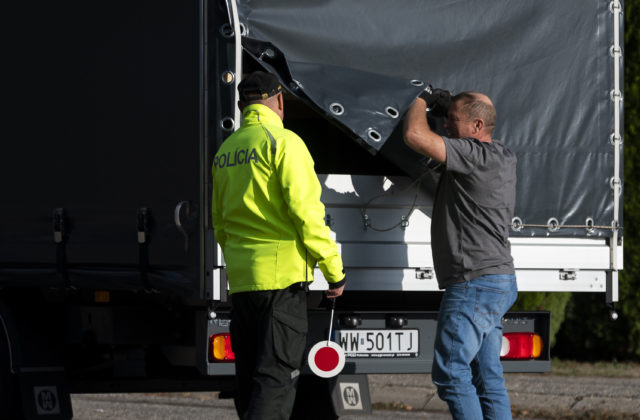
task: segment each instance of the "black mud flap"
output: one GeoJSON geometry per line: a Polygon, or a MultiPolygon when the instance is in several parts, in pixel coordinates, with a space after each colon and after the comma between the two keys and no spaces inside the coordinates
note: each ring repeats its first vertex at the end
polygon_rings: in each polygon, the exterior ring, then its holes
{"type": "Polygon", "coordinates": [[[339,416],[354,414],[370,414],[372,409],[367,375],[339,375],[330,381],[332,402],[334,407],[335,413],[339,416]]]}
{"type": "Polygon", "coordinates": [[[63,368],[52,367],[50,368],[21,368],[18,377],[24,416],[24,419],[29,420],[47,419],[48,420],[70,420],[73,416],[71,402],[69,391],[65,378],[63,368]]]}

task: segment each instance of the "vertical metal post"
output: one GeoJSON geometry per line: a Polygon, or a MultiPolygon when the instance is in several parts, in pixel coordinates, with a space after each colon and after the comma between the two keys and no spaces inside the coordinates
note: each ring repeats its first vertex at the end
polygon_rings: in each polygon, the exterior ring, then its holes
{"type": "Polygon", "coordinates": [[[620,44],[620,34],[621,26],[622,6],[619,0],[614,0],[610,3],[609,8],[613,16],[613,44],[610,49],[610,53],[613,58],[614,72],[614,87],[610,94],[611,99],[614,103],[614,131],[611,136],[611,142],[614,148],[614,171],[612,184],[613,192],[614,205],[612,225],[612,236],[610,242],[610,271],[607,275],[607,284],[606,299],[607,303],[611,304],[618,301],[618,255],[619,227],[621,185],[620,168],[620,152],[622,140],[621,123],[622,102],[623,100],[621,88],[621,70],[622,50],[620,44]]]}
{"type": "Polygon", "coordinates": [[[209,122],[208,99],[208,25],[208,0],[199,0],[199,75],[198,81],[199,85],[199,139],[200,143],[199,147],[200,157],[199,161],[200,171],[200,202],[204,210],[199,213],[199,243],[201,252],[200,267],[200,296],[202,297],[204,293],[204,286],[206,282],[207,268],[207,257],[204,253],[208,250],[206,237],[209,231],[209,205],[207,204],[209,200],[208,163],[208,126],[209,122]]]}
{"type": "MultiPolygon", "coordinates": [[[[241,29],[238,16],[236,0],[229,0],[231,11],[233,28],[234,30],[235,52],[235,62],[234,71],[235,75],[234,82],[234,93],[235,97],[234,104],[237,104],[239,98],[238,93],[238,86],[242,76],[242,60],[241,29]]],[[[240,110],[236,105],[234,117],[235,130],[239,129],[241,122],[241,115],[240,110]]]]}

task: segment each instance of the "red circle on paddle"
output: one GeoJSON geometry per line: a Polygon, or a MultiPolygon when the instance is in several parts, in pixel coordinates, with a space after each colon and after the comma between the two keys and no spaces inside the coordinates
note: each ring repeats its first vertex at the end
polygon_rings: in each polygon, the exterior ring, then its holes
{"type": "Polygon", "coordinates": [[[339,374],[342,370],[345,364],[345,354],[343,348],[335,342],[325,340],[315,344],[310,350],[308,356],[308,363],[310,368],[315,375],[324,378],[330,378],[339,374]]]}
{"type": "Polygon", "coordinates": [[[328,371],[332,370],[336,368],[339,362],[340,358],[336,350],[331,347],[326,346],[319,349],[316,353],[314,358],[316,366],[320,369],[324,371],[328,371]]]}

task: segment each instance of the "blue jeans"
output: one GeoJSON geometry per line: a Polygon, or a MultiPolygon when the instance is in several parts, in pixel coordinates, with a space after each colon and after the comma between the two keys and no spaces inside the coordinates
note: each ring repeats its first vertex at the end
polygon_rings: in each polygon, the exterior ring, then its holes
{"type": "Polygon", "coordinates": [[[517,288],[515,275],[484,275],[462,283],[458,283],[447,286],[441,302],[435,342],[435,352],[432,371],[432,379],[438,390],[439,397],[447,402],[453,418],[469,420],[482,419],[511,419],[510,401],[505,387],[500,356],[502,337],[501,319],[517,298],[517,288]]]}

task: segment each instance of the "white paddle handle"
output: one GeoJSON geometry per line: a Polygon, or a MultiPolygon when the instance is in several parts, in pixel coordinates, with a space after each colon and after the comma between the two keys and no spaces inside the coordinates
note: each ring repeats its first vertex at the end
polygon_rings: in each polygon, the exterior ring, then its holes
{"type": "Polygon", "coordinates": [[[329,331],[327,340],[327,344],[328,346],[331,339],[332,328],[333,322],[334,313],[335,305],[336,298],[333,298],[332,301],[332,305],[330,319],[329,331]]]}

